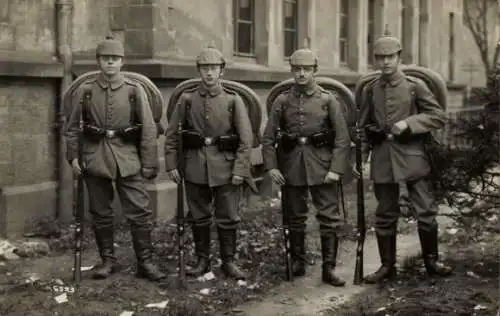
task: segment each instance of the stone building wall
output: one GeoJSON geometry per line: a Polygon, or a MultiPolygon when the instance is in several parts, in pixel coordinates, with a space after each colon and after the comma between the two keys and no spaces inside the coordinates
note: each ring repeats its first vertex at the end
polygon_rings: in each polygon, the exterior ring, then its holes
{"type": "MultiPolygon", "coordinates": [[[[75,76],[95,68],[95,45],[110,32],[124,42],[127,56],[127,69],[145,74],[157,83],[167,99],[174,86],[182,80],[197,76],[193,61],[201,48],[209,41],[214,41],[228,58],[226,78],[243,82],[255,89],[263,101],[270,87],[289,76],[288,62],[283,53],[285,45],[283,19],[286,9],[280,0],[254,0],[254,47],[251,56],[233,55],[235,44],[234,35],[233,0],[2,0],[0,7],[0,235],[18,235],[40,218],[71,218],[71,204],[58,210],[58,184],[62,183],[62,192],[71,202],[71,183],[66,169],[66,181],[58,182],[58,167],[67,166],[60,163],[58,130],[60,123],[59,111],[61,84],[66,73],[58,55],[58,35],[57,8],[72,9],[69,47],[73,56],[72,72],[75,76]]],[[[352,87],[360,74],[371,70],[368,60],[369,49],[366,42],[368,35],[368,0],[349,0],[346,11],[348,16],[348,57],[345,62],[341,62],[340,27],[343,20],[339,14],[343,0],[298,0],[296,27],[297,46],[305,38],[309,38],[312,49],[317,52],[320,63],[320,74],[333,77],[352,87]]],[[[373,29],[377,36],[381,34],[386,23],[395,36],[405,34],[406,58],[408,62],[426,65],[438,71],[447,79],[449,74],[447,17],[452,10],[460,14],[461,2],[457,0],[374,0],[375,6],[373,29]],[[405,24],[400,20],[403,5],[405,9],[405,24]]],[[[160,218],[169,218],[174,210],[175,186],[162,175],[149,185],[153,206],[160,218]]],[[[456,108],[461,107],[461,85],[469,77],[460,70],[459,60],[474,53],[464,49],[463,37],[457,36],[454,86],[450,86],[450,95],[456,108]]],[[[457,34],[461,32],[461,18],[456,18],[457,34]]],[[[259,155],[257,150],[255,156],[259,162],[259,155]]]]}

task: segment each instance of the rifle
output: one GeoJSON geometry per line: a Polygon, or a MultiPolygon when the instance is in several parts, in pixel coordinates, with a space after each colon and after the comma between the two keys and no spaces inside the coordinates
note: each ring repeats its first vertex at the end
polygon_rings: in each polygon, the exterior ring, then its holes
{"type": "Polygon", "coordinates": [[[73,186],[74,195],[73,206],[73,214],[75,218],[74,236],[75,240],[74,253],[74,264],[73,279],[77,289],[79,288],[81,279],[81,257],[83,233],[84,210],[85,206],[84,177],[83,154],[83,132],[84,126],[83,115],[82,115],[79,122],[78,154],[78,160],[81,170],[81,174],[77,176],[76,185],[73,186]]]}
{"type": "MultiPolygon", "coordinates": [[[[356,259],[354,277],[354,284],[359,286],[363,281],[363,267],[364,245],[366,232],[365,217],[364,192],[364,188],[362,158],[362,145],[363,129],[357,120],[355,129],[356,161],[356,167],[359,177],[357,181],[357,238],[356,259]]],[[[359,108],[357,112],[359,119],[359,108]]]]}
{"type": "Polygon", "coordinates": [[[176,216],[177,232],[177,239],[179,255],[178,271],[178,286],[182,289],[185,285],[185,261],[184,238],[185,228],[184,205],[184,163],[183,126],[181,120],[178,124],[178,171],[181,177],[180,182],[177,189],[177,212],[176,216]]]}
{"type": "MultiPolygon", "coordinates": [[[[284,184],[281,188],[281,195],[282,217],[282,222],[284,238],[285,250],[286,275],[286,281],[293,281],[292,264],[291,252],[290,235],[290,229],[289,224],[288,211],[286,206],[288,202],[287,194],[287,190],[284,184]]],[[[283,155],[282,148],[280,145],[280,140],[282,135],[280,127],[278,125],[276,134],[278,155],[278,162],[283,155]]]]}

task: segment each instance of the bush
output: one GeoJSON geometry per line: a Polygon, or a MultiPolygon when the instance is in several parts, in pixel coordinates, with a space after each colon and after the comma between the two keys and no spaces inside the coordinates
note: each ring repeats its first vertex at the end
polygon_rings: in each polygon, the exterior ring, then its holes
{"type": "Polygon", "coordinates": [[[499,166],[500,158],[499,114],[500,68],[490,76],[487,86],[484,90],[484,108],[477,117],[459,117],[448,122],[451,130],[455,131],[452,136],[453,142],[444,146],[431,146],[431,155],[433,162],[433,173],[438,200],[444,199],[451,205],[460,204],[463,200],[463,193],[467,193],[476,199],[491,202],[500,207],[500,170],[499,166]]]}

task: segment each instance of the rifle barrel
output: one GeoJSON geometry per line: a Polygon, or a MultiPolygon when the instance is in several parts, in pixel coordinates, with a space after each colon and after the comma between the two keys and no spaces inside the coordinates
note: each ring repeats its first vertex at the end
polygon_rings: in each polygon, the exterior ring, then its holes
{"type": "Polygon", "coordinates": [[[359,177],[357,181],[357,230],[358,228],[357,237],[358,241],[356,251],[356,259],[354,277],[354,284],[359,286],[363,281],[363,266],[364,246],[366,229],[365,231],[365,215],[364,192],[364,187],[362,159],[362,147],[361,149],[362,141],[362,130],[357,121],[356,128],[356,167],[359,177]]]}

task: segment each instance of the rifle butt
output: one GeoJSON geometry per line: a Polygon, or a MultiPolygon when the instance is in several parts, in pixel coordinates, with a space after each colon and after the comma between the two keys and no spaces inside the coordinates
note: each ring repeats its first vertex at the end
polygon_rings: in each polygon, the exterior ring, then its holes
{"type": "Polygon", "coordinates": [[[292,262],[290,244],[289,228],[285,226],[284,230],[285,244],[285,254],[286,274],[286,280],[288,281],[293,281],[292,262]]]}
{"type": "Polygon", "coordinates": [[[185,280],[186,276],[185,269],[185,248],[184,242],[185,228],[184,205],[184,184],[182,180],[178,187],[177,198],[177,230],[178,254],[179,258],[178,267],[178,277],[179,287],[182,288],[185,286],[185,280]]]}
{"type": "Polygon", "coordinates": [[[81,231],[81,225],[82,224],[78,223],[75,226],[75,241],[74,260],[74,264],[73,279],[77,287],[78,287],[81,280],[81,238],[82,240],[81,231]]]}
{"type": "Polygon", "coordinates": [[[359,239],[357,248],[355,265],[354,278],[353,284],[358,285],[362,284],[363,283],[364,275],[363,271],[364,266],[363,257],[363,242],[365,242],[360,240],[359,239]]]}
{"type": "Polygon", "coordinates": [[[293,279],[292,265],[291,250],[290,233],[289,222],[287,214],[287,211],[285,207],[287,199],[286,196],[286,191],[282,186],[281,195],[282,214],[283,218],[283,229],[285,248],[285,255],[286,277],[286,281],[292,281],[293,279]]]}

